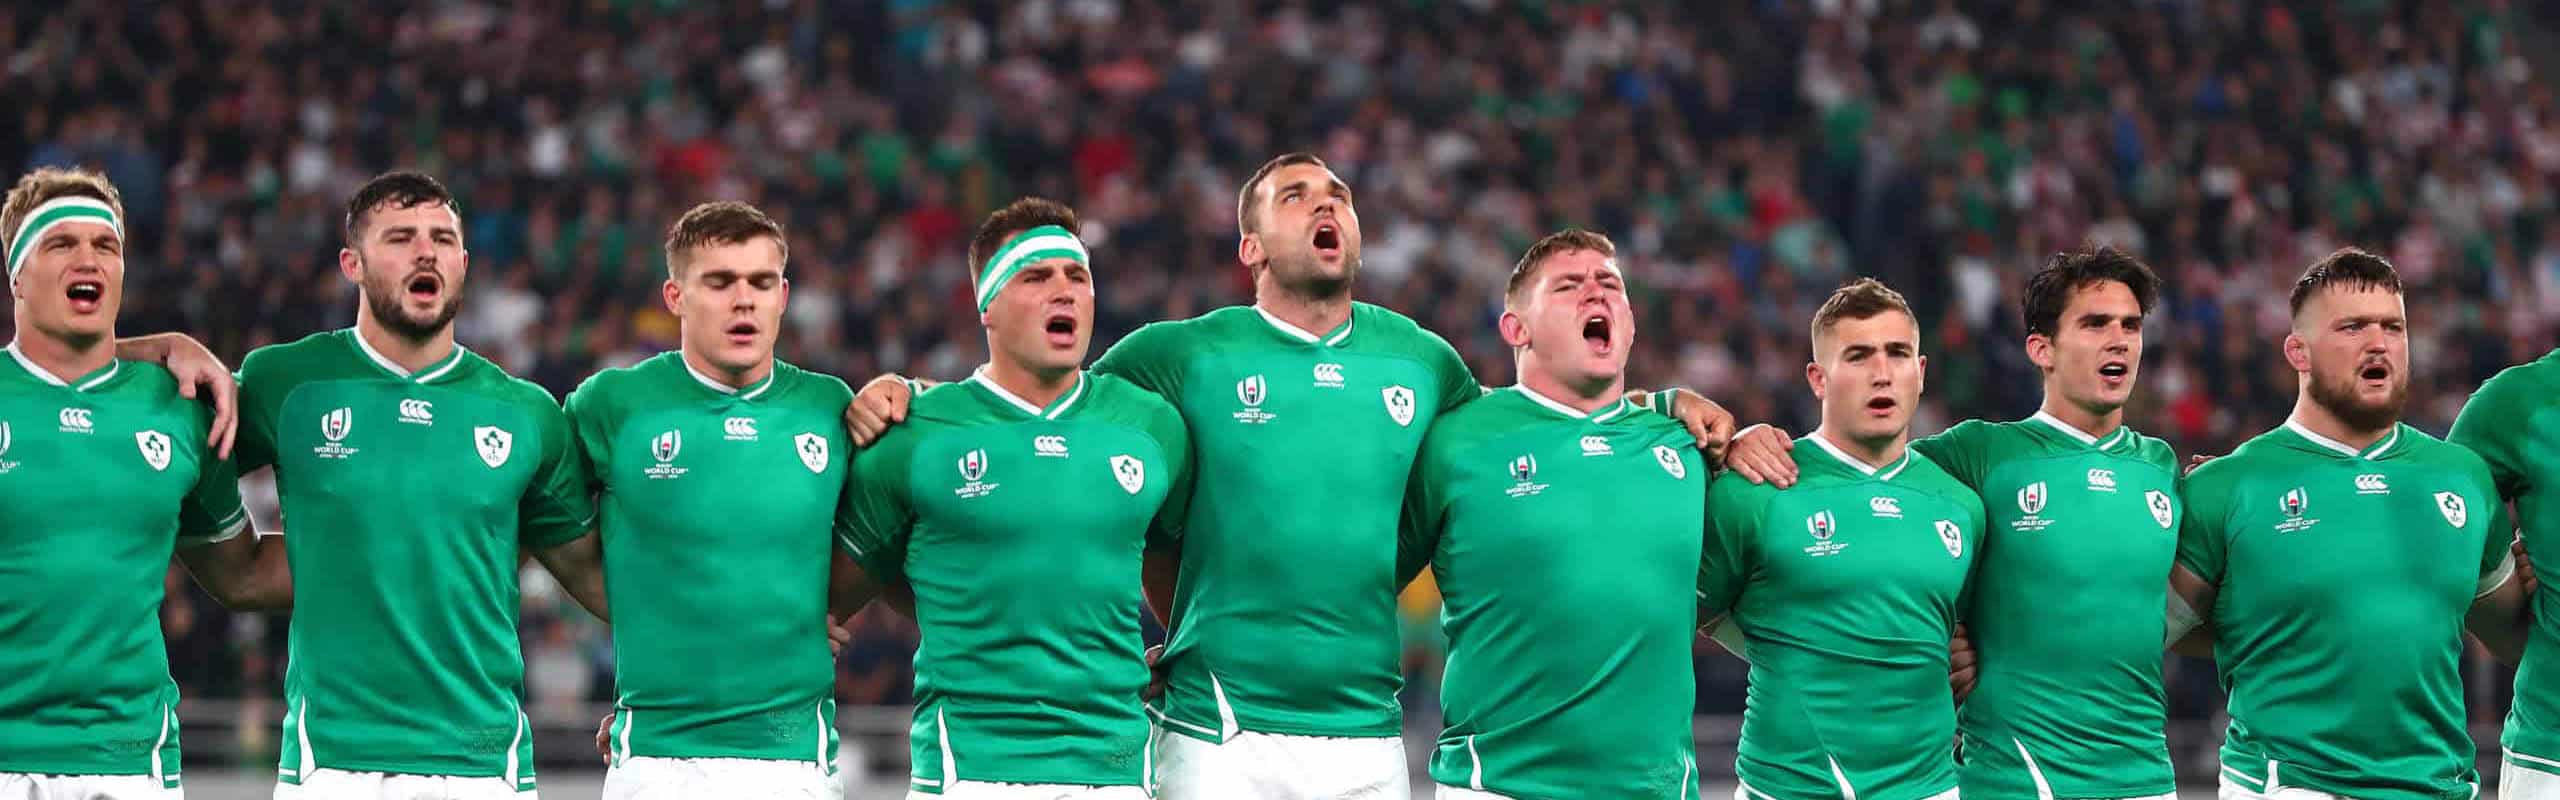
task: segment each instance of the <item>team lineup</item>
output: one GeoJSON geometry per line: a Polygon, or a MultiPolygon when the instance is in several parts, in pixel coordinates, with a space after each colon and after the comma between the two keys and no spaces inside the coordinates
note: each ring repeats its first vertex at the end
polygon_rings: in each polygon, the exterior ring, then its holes
{"type": "Polygon", "coordinates": [[[172,558],[227,608],[292,612],[276,798],[518,798],[537,793],[517,631],[517,569],[532,558],[613,632],[615,704],[597,731],[608,799],[840,797],[832,662],[844,618],[878,601],[918,624],[908,797],[1005,800],[1365,800],[1409,797],[1395,596],[1427,568],[1445,600],[1444,727],[1427,759],[1437,798],[1697,798],[1693,641],[1703,634],[1751,664],[1735,800],[2175,797],[2161,670],[2164,650],[2213,658],[2232,721],[2220,749],[2222,798],[2476,798],[2481,791],[2459,665],[2467,636],[2519,668],[2497,785],[2503,797],[2560,799],[2560,630],[2530,567],[2560,542],[2560,352],[2501,372],[2471,397],[2445,440],[2404,424],[2411,322],[2391,263],[2350,247],[2309,264],[2293,287],[2283,353],[2299,388],[2287,422],[2198,467],[2123,423],[2162,280],[2135,256],[2105,248],[2058,253],[2024,284],[2024,352],[2044,375],[2038,413],[1911,436],[1927,370],[1917,315],[1900,293],[1870,278],[1840,286],[1809,320],[1805,379],[1821,422],[1801,436],[1736,420],[1695,391],[1627,388],[1637,323],[1610,239],[1572,227],[1538,239],[1511,268],[1497,324],[1518,382],[1485,388],[1444,339],[1395,311],[1353,300],[1363,238],[1350,187],[1313,154],[1271,159],[1238,188],[1236,257],[1253,280],[1253,303],[1144,326],[1089,359],[1104,264],[1067,205],[1024,197],[983,219],[966,251],[988,361],[951,384],[885,374],[854,385],[775,358],[789,287],[785,225],[743,202],[702,203],[667,227],[663,302],[679,321],[680,349],[590,377],[562,402],[454,341],[468,261],[461,203],[429,175],[383,173],[346,200],[339,273],[360,290],[354,326],[252,351],[235,373],[183,333],[117,338],[126,263],[120,195],[95,172],[44,168],[20,178],[0,206],[15,326],[0,373],[1,664],[23,678],[0,685],[0,799],[180,798],[177,697],[158,615],[172,558]],[[256,530],[241,507],[240,478],[272,470],[288,531],[256,530]],[[1137,607],[1169,633],[1147,648],[1137,607]]]}

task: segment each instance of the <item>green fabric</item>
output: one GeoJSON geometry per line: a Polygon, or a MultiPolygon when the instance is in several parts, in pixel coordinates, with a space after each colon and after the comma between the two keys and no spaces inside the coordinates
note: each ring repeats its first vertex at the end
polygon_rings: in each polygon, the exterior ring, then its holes
{"type": "Polygon", "coordinates": [[[2340,452],[2297,432],[2289,422],[2188,474],[2180,486],[2189,512],[2183,520],[2176,562],[2219,589],[2212,608],[2202,614],[2215,632],[2216,663],[2231,719],[2220,753],[2225,775],[2255,791],[2268,781],[2342,796],[2381,800],[2471,798],[2478,791],[2474,746],[2466,728],[2461,658],[2464,618],[2485,576],[2506,559],[2510,528],[2489,468],[2480,457],[2404,425],[2359,453],[2340,452]]]}
{"type": "Polygon", "coordinates": [[[2164,737],[2161,612],[2177,540],[2176,463],[2167,444],[2122,427],[2095,439],[2043,414],[2004,424],[1970,420],[1911,446],[1977,492],[1988,517],[1966,617],[1976,651],[1984,654],[1975,688],[1962,708],[1959,723],[1966,759],[1961,772],[1963,792],[1984,797],[2033,797],[2042,789],[2065,798],[2141,797],[2171,793],[2176,787],[2164,737]]]}
{"type": "Polygon", "coordinates": [[[1692,730],[1695,684],[1690,647],[1697,627],[1695,596],[1709,470],[1679,422],[1622,400],[1586,416],[1545,404],[1514,386],[1458,408],[1435,422],[1415,467],[1401,552],[1408,565],[1428,559],[1443,600],[1442,624],[1451,643],[1440,693],[1446,719],[1429,767],[1440,784],[1473,787],[1511,797],[1695,797],[1698,793],[1692,730]]]}
{"type": "Polygon", "coordinates": [[[363,350],[352,328],[254,350],[241,364],[241,421],[235,457],[243,473],[274,466],[296,581],[279,778],[297,784],[312,768],[474,777],[515,776],[520,787],[532,787],[531,735],[520,707],[523,662],[518,641],[518,568],[524,555],[584,536],[595,518],[585,468],[564,413],[548,393],[464,349],[410,376],[363,350]]]}
{"type": "Polygon", "coordinates": [[[0,657],[0,706],[0,773],[146,775],[161,772],[173,783],[179,772],[174,712],[179,688],[171,681],[160,616],[167,573],[174,550],[242,533],[246,526],[234,470],[205,447],[210,410],[178,395],[176,381],[156,365],[119,362],[60,386],[24,368],[13,350],[0,357],[0,573],[0,631],[9,632],[0,657]]]}
{"type": "MultiPolygon", "coordinates": [[[[2560,405],[2550,401],[2560,394],[2560,351],[2505,370],[2481,385],[2466,403],[2447,438],[2483,458],[2497,486],[2498,496],[2512,502],[2528,556],[2538,563],[2560,563],[2560,405]]],[[[2545,591],[2534,594],[2529,642],[2516,675],[2517,690],[2503,729],[2502,743],[2509,751],[2544,760],[2560,759],[2560,660],[2560,593],[2545,591]]]]}
{"type": "Polygon", "coordinates": [[[1199,458],[1197,492],[1185,520],[1175,624],[1164,660],[1170,685],[1156,706],[1170,733],[1217,741],[1239,730],[1306,736],[1375,737],[1399,734],[1401,671],[1395,616],[1396,543],[1408,479],[1424,435],[1438,415],[1483,393],[1449,343],[1391,310],[1356,302],[1344,326],[1324,333],[1283,330],[1252,307],[1229,307],[1188,320],[1147,325],[1119,342],[1095,364],[1094,372],[1121,376],[1170,400],[1188,424],[1199,458]]]}
{"type": "Polygon", "coordinates": [[[1142,605],[1140,557],[1151,537],[1165,545],[1189,495],[1190,445],[1181,419],[1165,401],[1118,378],[1086,373],[1071,392],[1045,409],[1023,409],[981,377],[935,387],[915,397],[908,420],[856,455],[836,527],[841,542],[874,576],[902,575],[912,586],[923,639],[914,660],[916,699],[909,739],[914,790],[936,795],[957,781],[1128,786],[1145,784],[1149,725],[1136,698],[1149,679],[1137,610],[1142,605]]]}
{"type": "Polygon", "coordinates": [[[826,613],[833,524],[852,451],[840,417],[853,395],[841,380],[776,361],[768,378],[743,389],[725,392],[690,370],[679,352],[667,352],[628,368],[600,371],[569,396],[567,407],[582,457],[591,464],[608,595],[613,598],[616,701],[614,757],[737,758],[810,761],[833,749],[833,659],[819,621],[826,613]]]}

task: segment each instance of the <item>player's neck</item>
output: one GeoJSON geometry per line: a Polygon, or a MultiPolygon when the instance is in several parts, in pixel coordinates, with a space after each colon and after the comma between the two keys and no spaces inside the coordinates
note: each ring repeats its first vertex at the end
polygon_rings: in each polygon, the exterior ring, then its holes
{"type": "Polygon", "coordinates": [[[2290,421],[2318,435],[2361,451],[2369,447],[2390,433],[2398,422],[2369,430],[2355,428],[2310,397],[2307,388],[2297,399],[2290,421]]]}
{"type": "Polygon", "coordinates": [[[2121,406],[2103,414],[2092,412],[2057,393],[2048,392],[2039,410],[2044,415],[2059,421],[2093,439],[2102,439],[2113,433],[2123,425],[2124,413],[2121,406]]]}
{"type": "Polygon", "coordinates": [[[774,361],[770,353],[744,370],[732,370],[715,364],[689,347],[683,347],[680,353],[681,360],[697,374],[733,389],[743,389],[762,381],[771,374],[774,368],[774,361]]]}
{"type": "Polygon", "coordinates": [[[1347,291],[1328,297],[1306,297],[1275,286],[1266,286],[1257,292],[1255,306],[1264,312],[1303,331],[1320,336],[1337,329],[1349,319],[1351,312],[1351,300],[1347,291]]]}
{"type": "Polygon", "coordinates": [[[1908,438],[1907,430],[1889,437],[1882,437],[1871,440],[1863,440],[1849,436],[1826,424],[1817,428],[1813,434],[1838,452],[1855,460],[1872,469],[1885,467],[1902,458],[1906,449],[1908,438]]]}
{"type": "Polygon", "coordinates": [[[376,353],[411,374],[441,362],[452,355],[456,347],[452,326],[448,324],[423,340],[414,340],[392,333],[371,315],[371,311],[360,307],[355,334],[376,353]]]}
{"type": "Polygon", "coordinates": [[[1055,369],[1035,368],[1005,359],[997,358],[990,360],[983,372],[987,380],[999,388],[1036,407],[1045,408],[1074,388],[1082,372],[1075,368],[1055,369]]]}
{"type": "Polygon", "coordinates": [[[33,329],[32,323],[22,316],[18,321],[14,337],[10,345],[29,361],[56,378],[67,381],[76,380],[104,368],[114,360],[113,333],[87,342],[70,341],[46,335],[33,329]]]}
{"type": "Polygon", "coordinates": [[[1577,381],[1554,375],[1540,367],[1525,355],[1517,367],[1522,388],[1548,400],[1588,414],[1618,401],[1624,394],[1625,383],[1623,374],[1584,381],[1577,381]]]}

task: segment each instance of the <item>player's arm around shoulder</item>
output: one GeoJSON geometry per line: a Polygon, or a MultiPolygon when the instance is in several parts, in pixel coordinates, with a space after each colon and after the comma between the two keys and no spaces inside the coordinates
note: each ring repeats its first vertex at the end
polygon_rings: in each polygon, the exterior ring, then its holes
{"type": "Polygon", "coordinates": [[[2169,575],[2165,614],[2164,645],[2179,654],[2212,658],[2211,616],[2226,571],[2234,493],[2241,464],[2228,455],[2202,463],[2177,480],[2177,494],[2184,507],[2179,523],[2178,542],[2169,575]]]}
{"type": "Polygon", "coordinates": [[[2520,577],[2513,553],[2523,549],[2507,503],[2501,500],[2493,467],[2477,454],[2454,444],[2446,448],[2460,463],[2459,469],[2471,477],[2471,501],[2455,493],[2451,499],[2440,497],[2434,502],[2453,505],[2442,510],[2449,515],[2469,512],[2452,510],[2476,502],[2488,512],[2476,594],[2465,618],[2465,629],[2497,658],[2511,665],[2519,663],[2529,634],[2531,597],[2528,582],[2520,577]]]}
{"type": "Polygon", "coordinates": [[[1764,518],[1782,490],[1774,486],[1755,482],[1730,471],[1717,476],[1708,485],[1697,594],[1702,631],[1733,654],[1749,661],[1746,637],[1735,616],[1748,585],[1761,567],[1758,548],[1764,518]]]}
{"type": "Polygon", "coordinates": [[[517,382],[520,399],[536,419],[540,451],[535,472],[519,505],[519,545],[532,553],[579,604],[601,620],[611,622],[605,589],[601,537],[597,534],[592,472],[568,412],[553,401],[549,392],[527,382],[517,382]]]}
{"type": "MultiPolygon", "coordinates": [[[[261,535],[245,511],[238,489],[238,476],[233,462],[216,456],[213,446],[200,441],[173,442],[197,447],[198,480],[181,506],[179,517],[180,538],[176,550],[178,558],[201,587],[227,609],[237,612],[290,609],[294,593],[282,536],[261,535]]],[[[209,413],[198,407],[197,417],[210,426],[209,413]]]]}

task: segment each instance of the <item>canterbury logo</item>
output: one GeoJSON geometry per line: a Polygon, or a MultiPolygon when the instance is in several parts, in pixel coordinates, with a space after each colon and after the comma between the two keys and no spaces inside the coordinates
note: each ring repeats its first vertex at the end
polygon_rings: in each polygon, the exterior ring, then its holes
{"type": "Polygon", "coordinates": [[[58,417],[61,430],[66,432],[87,433],[94,431],[91,409],[68,408],[60,410],[58,417]]]}
{"type": "Polygon", "coordinates": [[[1605,437],[1596,435],[1582,436],[1579,443],[1584,456],[1603,456],[1612,454],[1612,449],[1605,437]]]}
{"type": "Polygon", "coordinates": [[[2099,468],[2093,468],[2087,471],[2088,486],[2089,490],[2112,492],[2116,490],[2117,485],[2114,473],[2111,469],[2099,468]]]}
{"type": "Polygon", "coordinates": [[[725,437],[730,440],[752,440],[757,438],[758,433],[755,420],[747,417],[731,417],[725,419],[723,426],[725,437]]]}
{"type": "Polygon", "coordinates": [[[1048,457],[1067,457],[1069,453],[1065,437],[1056,435],[1036,436],[1033,442],[1036,455],[1048,457]]]}
{"type": "Polygon", "coordinates": [[[404,399],[398,403],[398,417],[401,422],[415,424],[432,424],[434,419],[433,404],[428,401],[413,399],[404,399]]]}
{"type": "Polygon", "coordinates": [[[1884,496],[1871,497],[1869,503],[1871,511],[1876,517],[1900,518],[1902,512],[1897,498],[1884,496]]]}
{"type": "Polygon", "coordinates": [[[2385,475],[2377,473],[2370,473],[2357,475],[2353,481],[2359,495],[2388,494],[2389,488],[2385,475]]]}
{"type": "Polygon", "coordinates": [[[1314,366],[1313,371],[1315,386],[1323,388],[1340,388],[1344,386],[1343,371],[1343,365],[1336,363],[1319,363],[1314,366]]]}

